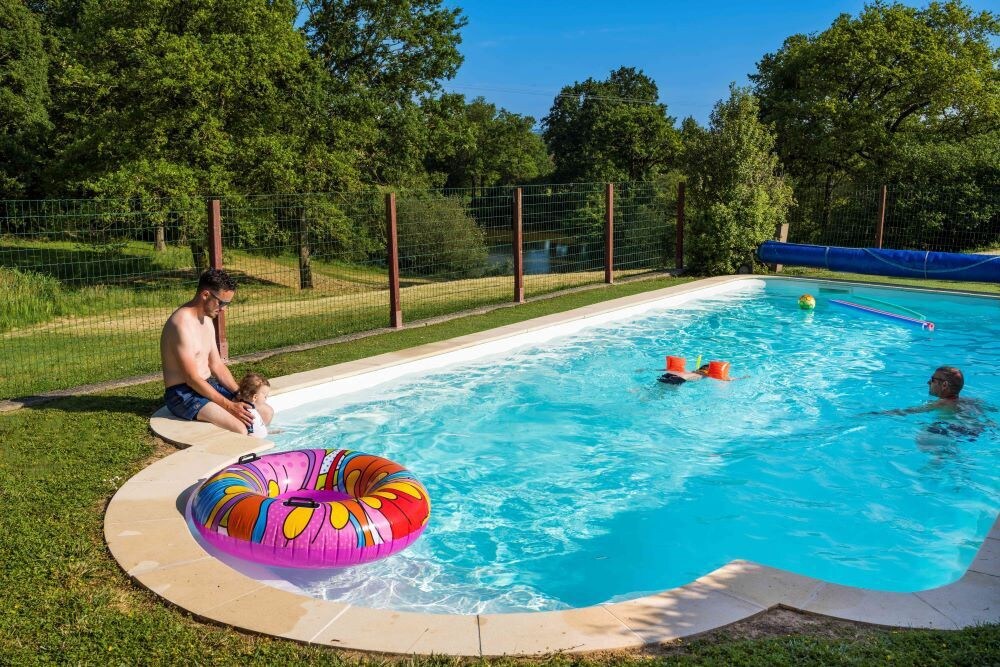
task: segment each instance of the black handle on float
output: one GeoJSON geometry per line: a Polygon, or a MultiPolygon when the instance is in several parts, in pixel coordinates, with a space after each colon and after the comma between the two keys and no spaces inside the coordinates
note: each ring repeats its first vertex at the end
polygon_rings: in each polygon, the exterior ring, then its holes
{"type": "Polygon", "coordinates": [[[238,458],[237,464],[245,464],[256,460],[260,457],[254,453],[251,453],[242,456],[238,458]]]}
{"type": "Polygon", "coordinates": [[[282,503],[286,506],[301,507],[315,509],[319,507],[319,503],[316,501],[308,498],[296,497],[290,497],[282,503]]]}

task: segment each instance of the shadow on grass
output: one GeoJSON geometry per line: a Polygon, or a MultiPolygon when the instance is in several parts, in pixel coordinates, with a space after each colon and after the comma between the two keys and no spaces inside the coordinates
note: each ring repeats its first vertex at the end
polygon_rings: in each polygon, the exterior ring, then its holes
{"type": "MultiPolygon", "coordinates": [[[[157,262],[155,256],[122,252],[110,253],[84,247],[71,248],[59,247],[32,247],[0,244],[0,266],[49,275],[69,287],[80,287],[101,285],[134,288],[152,288],[189,287],[198,281],[198,270],[192,267],[174,268],[157,262]]],[[[229,269],[229,273],[243,286],[284,287],[280,283],[272,281],[237,270],[229,269]]]]}
{"type": "Polygon", "coordinates": [[[34,410],[55,410],[72,413],[117,413],[134,415],[148,419],[157,410],[164,405],[162,396],[150,397],[115,395],[80,395],[55,398],[40,396],[30,396],[13,400],[23,404],[23,409],[34,410]]]}

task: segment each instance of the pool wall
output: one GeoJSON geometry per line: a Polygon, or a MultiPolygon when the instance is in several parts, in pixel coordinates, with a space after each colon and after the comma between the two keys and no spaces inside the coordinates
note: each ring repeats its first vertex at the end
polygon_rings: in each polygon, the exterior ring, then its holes
{"type": "MultiPolygon", "coordinates": [[[[153,433],[183,449],[152,464],[126,482],[110,501],[105,518],[105,538],[112,555],[133,580],[200,619],[299,641],[367,651],[475,656],[523,655],[633,648],[688,637],[746,619],[778,606],[837,618],[885,626],[950,629],[1000,621],[1000,519],[996,520],[970,567],[958,582],[917,593],[888,593],[837,585],[743,560],[734,561],[683,586],[638,599],[564,611],[469,615],[422,614],[369,608],[314,598],[278,588],[236,571],[200,548],[183,514],[191,494],[203,479],[245,454],[272,448],[271,442],[229,433],[208,424],[175,420],[163,409],[150,419],[153,433]]],[[[646,293],[402,351],[273,379],[274,404],[282,409],[342,392],[345,384],[354,390],[403,375],[507,350],[664,305],[754,285],[754,276],[734,276],[704,280],[646,293]]]]}

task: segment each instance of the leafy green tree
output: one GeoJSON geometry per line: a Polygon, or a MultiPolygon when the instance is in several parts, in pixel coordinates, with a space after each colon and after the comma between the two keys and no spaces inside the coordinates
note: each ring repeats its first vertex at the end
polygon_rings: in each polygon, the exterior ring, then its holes
{"type": "Polygon", "coordinates": [[[21,0],[0,0],[0,198],[19,198],[32,191],[45,136],[51,127],[47,107],[50,101],[48,83],[48,60],[44,46],[40,22],[21,0]]]}
{"type": "Polygon", "coordinates": [[[591,78],[563,88],[554,101],[549,113],[543,120],[544,138],[554,159],[556,181],[565,182],[647,180],[671,167],[679,149],[679,138],[665,105],[658,103],[658,88],[651,78],[635,68],[622,67],[612,72],[607,80],[599,81],[591,78]]]}
{"type": "Polygon", "coordinates": [[[427,130],[415,98],[439,90],[441,80],[453,77],[463,59],[457,47],[461,41],[459,30],[467,23],[460,10],[444,7],[443,0],[302,0],[307,19],[304,26],[309,46],[329,75],[329,86],[336,100],[333,113],[354,123],[361,130],[358,134],[361,173],[367,182],[406,187],[427,187],[431,184],[422,164],[427,142],[427,130]]]}
{"type": "Polygon", "coordinates": [[[765,55],[751,78],[762,109],[762,119],[776,127],[779,154],[787,169],[802,182],[826,184],[828,192],[844,177],[883,178],[915,143],[961,141],[995,130],[1000,124],[1000,77],[996,68],[1000,51],[989,42],[1000,33],[998,16],[986,11],[976,14],[959,0],[931,3],[924,9],[878,2],[866,6],[857,18],[842,13],[827,30],[815,35],[792,35],[776,53],[765,55]]]}
{"type": "MultiPolygon", "coordinates": [[[[99,3],[82,3],[60,40],[67,65],[60,70],[56,90],[58,116],[56,160],[48,174],[65,192],[97,195],[104,198],[161,198],[165,201],[194,194],[301,192],[350,186],[358,181],[352,134],[343,122],[327,113],[331,104],[322,66],[308,51],[304,35],[294,27],[297,11],[292,0],[247,3],[242,0],[111,0],[99,3]]],[[[197,266],[203,262],[204,214],[182,216],[180,234],[190,242],[197,266]]],[[[256,218],[258,225],[300,225],[282,217],[277,220],[256,218]]],[[[290,220],[315,219],[297,213],[290,220]]]]}
{"type": "Polygon", "coordinates": [[[459,30],[467,23],[460,10],[443,7],[443,0],[303,0],[308,16],[305,26],[312,48],[344,92],[355,94],[365,93],[384,104],[404,104],[415,96],[437,90],[440,80],[453,77],[463,59],[457,48],[461,41],[459,30]]]}
{"type": "Polygon", "coordinates": [[[889,247],[905,247],[949,251],[973,251],[1000,246],[1000,200],[997,186],[1000,182],[1000,130],[959,141],[910,143],[900,147],[886,174],[886,182],[891,183],[889,219],[887,223],[885,245],[889,247]]]}
{"type": "Polygon", "coordinates": [[[321,185],[326,180],[349,181],[354,177],[345,147],[331,155],[323,152],[332,128],[325,126],[322,72],[306,50],[304,36],[294,28],[296,10],[291,0],[261,4],[229,0],[172,1],[111,0],[99,3],[84,3],[77,18],[78,28],[65,39],[66,55],[74,62],[59,81],[59,104],[64,118],[57,176],[70,190],[98,189],[115,170],[147,174],[143,162],[183,165],[191,170],[202,193],[223,193],[235,190],[284,190],[321,185]]]}
{"type": "Polygon", "coordinates": [[[424,164],[435,184],[450,188],[467,188],[480,189],[500,185],[529,182],[549,172],[551,168],[544,142],[533,130],[534,121],[531,117],[514,114],[478,98],[467,104],[460,94],[446,94],[436,98],[427,98],[421,103],[429,136],[424,164]]]}
{"type": "Polygon", "coordinates": [[[754,266],[757,245],[773,236],[777,224],[783,222],[792,200],[791,188],[779,173],[779,161],[773,152],[775,140],[772,130],[760,122],[758,102],[748,90],[731,86],[729,99],[718,103],[711,114],[709,128],[692,136],[686,155],[693,213],[690,217],[688,258],[691,270],[696,273],[712,275],[735,273],[743,266],[754,266]]]}

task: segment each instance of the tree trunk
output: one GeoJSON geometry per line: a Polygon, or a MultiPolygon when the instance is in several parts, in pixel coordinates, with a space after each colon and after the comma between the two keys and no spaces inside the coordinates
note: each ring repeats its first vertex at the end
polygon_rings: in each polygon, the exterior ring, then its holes
{"type": "Polygon", "coordinates": [[[155,234],[154,249],[158,252],[163,252],[166,250],[165,229],[164,225],[157,225],[155,229],[155,234]]]}
{"type": "Polygon", "coordinates": [[[311,267],[310,250],[308,238],[308,225],[304,207],[299,211],[298,230],[299,262],[299,269],[300,289],[313,289],[313,282],[311,267]]]}
{"type": "Polygon", "coordinates": [[[191,241],[189,245],[192,253],[193,264],[199,276],[208,269],[209,262],[207,248],[202,242],[191,241]]]}

